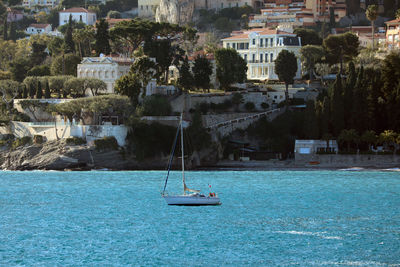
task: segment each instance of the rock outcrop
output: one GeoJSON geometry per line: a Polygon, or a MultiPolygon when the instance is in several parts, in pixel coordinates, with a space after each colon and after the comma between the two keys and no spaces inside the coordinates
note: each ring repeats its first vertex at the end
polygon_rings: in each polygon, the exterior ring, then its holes
{"type": "MultiPolygon", "coordinates": [[[[168,159],[164,157],[157,157],[141,161],[137,161],[133,156],[126,155],[122,150],[97,151],[94,147],[89,147],[85,145],[67,145],[64,139],[58,141],[49,141],[43,144],[34,144],[25,146],[10,150],[4,149],[0,152],[0,168],[4,170],[86,170],[97,169],[124,170],[165,170],[168,159]]],[[[186,167],[190,169],[200,166],[202,164],[206,165],[215,163],[217,159],[216,151],[210,148],[199,153],[195,152],[187,163],[186,167]]],[[[175,170],[180,168],[180,159],[175,158],[174,166],[175,170]]]]}
{"type": "Polygon", "coordinates": [[[184,24],[188,23],[192,21],[193,14],[195,5],[194,0],[161,0],[159,5],[156,10],[155,18],[157,22],[166,22],[176,24],[184,24]]]}

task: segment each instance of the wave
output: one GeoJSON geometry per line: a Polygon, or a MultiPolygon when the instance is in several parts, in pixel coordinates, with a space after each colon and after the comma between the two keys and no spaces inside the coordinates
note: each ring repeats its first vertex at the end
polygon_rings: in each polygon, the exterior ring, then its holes
{"type": "Polygon", "coordinates": [[[314,236],[324,239],[340,240],[344,239],[342,237],[338,236],[331,236],[325,235],[328,233],[326,232],[314,232],[296,231],[275,231],[274,233],[288,234],[297,235],[314,236]]]}

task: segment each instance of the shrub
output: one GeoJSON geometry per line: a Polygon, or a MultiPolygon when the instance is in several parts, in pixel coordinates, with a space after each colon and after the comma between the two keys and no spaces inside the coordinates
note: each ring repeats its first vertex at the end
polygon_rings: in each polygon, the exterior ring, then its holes
{"type": "Polygon", "coordinates": [[[2,135],[2,136],[1,140],[7,141],[11,140],[12,142],[15,138],[16,137],[12,134],[6,134],[2,135]]]}
{"type": "Polygon", "coordinates": [[[246,110],[249,111],[253,111],[255,108],[255,104],[252,102],[246,102],[245,105],[246,110]]]}
{"type": "Polygon", "coordinates": [[[69,145],[81,145],[86,144],[86,142],[83,138],[77,137],[70,137],[72,138],[67,138],[66,140],[66,144],[69,145]]]}
{"type": "Polygon", "coordinates": [[[200,112],[203,114],[207,114],[209,110],[210,106],[207,102],[201,102],[199,105],[200,112]]]}
{"type": "Polygon", "coordinates": [[[36,144],[40,144],[44,143],[44,136],[40,135],[34,135],[33,139],[33,143],[36,144]]]}
{"type": "Polygon", "coordinates": [[[32,138],[28,136],[26,136],[24,137],[15,139],[13,143],[12,144],[12,148],[16,148],[19,147],[24,146],[31,143],[32,142],[32,138]]]}
{"type": "Polygon", "coordinates": [[[162,116],[167,116],[171,114],[171,110],[172,110],[171,106],[167,98],[162,96],[154,95],[155,96],[146,97],[143,104],[144,108],[143,113],[143,115],[162,116]]]}
{"type": "Polygon", "coordinates": [[[117,150],[118,150],[119,146],[114,136],[109,136],[111,137],[103,137],[102,139],[98,139],[94,141],[95,146],[98,151],[117,150]]]}

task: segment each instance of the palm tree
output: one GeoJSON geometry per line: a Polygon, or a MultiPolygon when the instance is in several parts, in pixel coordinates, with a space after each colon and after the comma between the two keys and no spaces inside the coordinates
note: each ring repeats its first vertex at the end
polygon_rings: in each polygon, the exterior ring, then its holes
{"type": "Polygon", "coordinates": [[[366,15],[368,19],[369,20],[371,21],[372,33],[372,49],[374,49],[374,21],[377,19],[378,15],[378,6],[376,5],[370,5],[366,11],[366,15]]]}
{"type": "Polygon", "coordinates": [[[397,134],[392,130],[385,130],[384,132],[379,135],[379,141],[387,145],[388,146],[395,143],[396,138],[397,134]]]}
{"type": "Polygon", "coordinates": [[[368,145],[368,150],[372,149],[371,148],[371,145],[376,143],[377,139],[377,137],[374,131],[372,130],[368,130],[364,132],[361,137],[361,141],[367,143],[368,145]]]}
{"type": "Polygon", "coordinates": [[[350,147],[351,143],[353,143],[358,144],[359,136],[356,130],[355,129],[351,129],[349,130],[345,129],[343,130],[342,130],[338,138],[342,143],[346,143],[347,145],[347,151],[350,151],[350,147]]]}

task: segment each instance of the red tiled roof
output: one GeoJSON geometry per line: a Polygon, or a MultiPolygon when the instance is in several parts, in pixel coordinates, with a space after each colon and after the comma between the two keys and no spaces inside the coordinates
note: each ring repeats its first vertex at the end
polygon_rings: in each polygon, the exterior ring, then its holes
{"type": "Polygon", "coordinates": [[[396,24],[400,23],[400,19],[396,19],[394,20],[393,20],[385,22],[387,24],[396,24]]]}
{"type": "Polygon", "coordinates": [[[95,12],[89,11],[87,9],[80,7],[74,7],[72,8],[64,10],[61,10],[60,13],[93,13],[95,12]]]}
{"type": "Polygon", "coordinates": [[[197,51],[188,56],[188,60],[191,61],[195,60],[198,56],[204,57],[208,59],[209,60],[214,60],[214,54],[212,53],[207,53],[203,50],[199,50],[201,51],[197,51]]]}
{"type": "Polygon", "coordinates": [[[29,27],[40,28],[45,28],[49,25],[51,24],[30,24],[29,27]]]}

